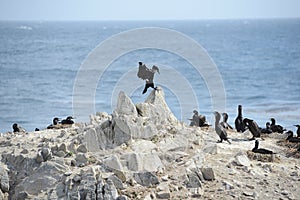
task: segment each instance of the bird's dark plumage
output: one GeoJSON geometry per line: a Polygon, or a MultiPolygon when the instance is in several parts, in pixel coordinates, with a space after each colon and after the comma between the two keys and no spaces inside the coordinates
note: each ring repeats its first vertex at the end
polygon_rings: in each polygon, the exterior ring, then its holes
{"type": "Polygon", "coordinates": [[[206,121],[206,117],[204,115],[200,115],[199,116],[198,111],[194,110],[193,112],[194,114],[191,120],[190,126],[195,126],[204,127],[209,126],[206,121]]]}
{"type": "Polygon", "coordinates": [[[234,129],[228,124],[227,119],[228,121],[228,114],[226,113],[222,113],[223,119],[224,120],[220,123],[223,128],[228,129],[234,129]]]}
{"type": "Polygon", "coordinates": [[[271,119],[271,124],[270,128],[272,131],[273,132],[283,133],[286,129],[284,129],[281,125],[277,125],[275,119],[276,118],[271,118],[270,121],[271,119]]]}
{"type": "Polygon", "coordinates": [[[288,131],[288,138],[287,136],[286,140],[293,143],[300,143],[300,138],[298,137],[293,137],[293,132],[292,131],[288,131]]]}
{"type": "Polygon", "coordinates": [[[251,139],[255,139],[256,137],[260,137],[261,135],[260,129],[259,128],[257,124],[254,120],[246,118],[243,121],[244,123],[249,129],[253,136],[251,139]]]}
{"type": "Polygon", "coordinates": [[[19,132],[26,132],[25,129],[24,129],[16,123],[15,122],[12,126],[13,130],[14,133],[19,132]]]}
{"type": "Polygon", "coordinates": [[[74,124],[74,121],[71,119],[75,119],[71,116],[68,116],[67,118],[61,121],[61,124],[74,124]]]}
{"type": "Polygon", "coordinates": [[[243,121],[242,110],[242,105],[238,105],[238,115],[235,120],[235,127],[238,133],[239,132],[244,132],[246,130],[245,125],[243,121]]]}
{"type": "Polygon", "coordinates": [[[273,151],[261,148],[258,148],[259,144],[259,142],[257,139],[255,142],[255,146],[252,150],[252,152],[256,153],[265,154],[274,154],[274,152],[273,151]]]}
{"type": "Polygon", "coordinates": [[[215,130],[218,135],[219,135],[220,139],[221,140],[217,142],[222,142],[224,140],[228,142],[230,144],[231,144],[227,137],[227,133],[225,129],[221,126],[219,122],[221,118],[221,117],[220,113],[216,112],[214,112],[215,118],[215,130]]]}
{"type": "Polygon", "coordinates": [[[47,129],[53,129],[57,128],[57,126],[59,123],[59,119],[60,118],[57,117],[53,118],[53,120],[52,124],[47,127],[47,129]]]}
{"type": "Polygon", "coordinates": [[[268,134],[272,133],[272,131],[270,127],[270,123],[268,121],[266,124],[266,128],[262,128],[260,129],[261,133],[268,134]]]}

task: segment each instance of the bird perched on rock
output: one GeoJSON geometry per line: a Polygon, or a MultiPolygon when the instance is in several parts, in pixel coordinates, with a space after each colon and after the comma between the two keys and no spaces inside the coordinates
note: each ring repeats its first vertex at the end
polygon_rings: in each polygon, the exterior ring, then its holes
{"type": "Polygon", "coordinates": [[[268,134],[272,133],[272,131],[270,127],[270,122],[266,122],[266,128],[260,128],[261,133],[268,134]]]}
{"type": "Polygon", "coordinates": [[[61,124],[65,125],[66,124],[70,124],[68,125],[73,124],[74,124],[74,121],[71,119],[75,119],[71,116],[66,117],[68,118],[62,120],[61,123],[61,124]]]}
{"type": "Polygon", "coordinates": [[[54,117],[56,118],[53,118],[53,120],[52,124],[47,127],[47,129],[53,129],[58,128],[59,122],[60,119],[58,117],[54,117]]]}
{"type": "Polygon", "coordinates": [[[188,119],[191,121],[190,126],[195,126],[200,127],[209,126],[206,121],[206,117],[203,115],[199,115],[198,111],[194,110],[193,112],[194,114],[192,118],[193,119],[188,119]]]}
{"type": "Polygon", "coordinates": [[[235,127],[238,133],[239,132],[244,132],[246,130],[245,125],[243,121],[242,110],[242,105],[238,105],[238,115],[235,120],[235,127]]]}
{"type": "Polygon", "coordinates": [[[282,133],[287,129],[284,129],[281,125],[277,125],[275,119],[276,118],[272,118],[270,119],[271,121],[271,126],[270,127],[273,133],[274,132],[282,133]]]}
{"type": "Polygon", "coordinates": [[[300,137],[293,137],[293,132],[291,131],[289,131],[287,132],[288,136],[286,139],[288,141],[294,143],[300,143],[300,137]]]}
{"type": "Polygon", "coordinates": [[[158,74],[160,74],[159,69],[157,66],[153,65],[151,69],[147,68],[146,65],[141,62],[139,62],[139,67],[137,75],[140,78],[146,81],[145,87],[142,93],[142,94],[146,93],[148,88],[151,87],[154,89],[155,89],[153,79],[154,79],[154,75],[157,71],[158,74]]]}
{"type": "Polygon", "coordinates": [[[230,145],[231,144],[227,137],[227,133],[225,129],[220,125],[221,114],[219,112],[215,111],[214,113],[215,117],[215,130],[218,135],[219,135],[220,139],[221,140],[217,142],[223,143],[222,142],[223,140],[227,141],[230,145]]]}
{"type": "Polygon", "coordinates": [[[273,151],[261,148],[258,148],[259,144],[259,142],[257,139],[255,142],[255,146],[252,150],[252,152],[256,153],[265,154],[274,154],[274,152],[273,151]]]}
{"type": "Polygon", "coordinates": [[[253,136],[251,139],[252,140],[256,138],[256,137],[260,137],[261,135],[260,129],[259,128],[257,124],[254,120],[246,118],[243,121],[243,122],[249,129],[253,136]]]}
{"type": "Polygon", "coordinates": [[[293,126],[297,127],[297,131],[296,134],[297,132],[297,137],[299,137],[300,139],[300,125],[295,125],[293,126]]]}
{"type": "Polygon", "coordinates": [[[223,120],[224,121],[220,123],[223,128],[228,129],[233,129],[227,122],[228,118],[228,114],[226,113],[222,113],[223,120]]]}
{"type": "Polygon", "coordinates": [[[25,132],[27,131],[16,123],[15,122],[12,126],[13,130],[14,133],[19,132],[25,132]]]}

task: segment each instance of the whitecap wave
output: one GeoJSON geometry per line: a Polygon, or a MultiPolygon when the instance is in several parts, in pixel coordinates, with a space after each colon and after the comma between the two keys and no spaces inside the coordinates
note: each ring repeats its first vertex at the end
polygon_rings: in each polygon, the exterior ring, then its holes
{"type": "Polygon", "coordinates": [[[22,25],[22,26],[17,27],[22,30],[32,30],[33,28],[29,26],[22,25]]]}

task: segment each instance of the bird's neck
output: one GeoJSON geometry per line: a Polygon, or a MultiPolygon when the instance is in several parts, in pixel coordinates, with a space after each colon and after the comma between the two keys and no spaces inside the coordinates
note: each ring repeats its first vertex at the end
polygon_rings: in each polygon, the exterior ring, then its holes
{"type": "Polygon", "coordinates": [[[242,117],[242,109],[238,109],[238,116],[241,117],[242,117]]]}
{"type": "Polygon", "coordinates": [[[215,122],[215,126],[216,128],[219,123],[220,119],[218,118],[216,118],[215,122]]]}

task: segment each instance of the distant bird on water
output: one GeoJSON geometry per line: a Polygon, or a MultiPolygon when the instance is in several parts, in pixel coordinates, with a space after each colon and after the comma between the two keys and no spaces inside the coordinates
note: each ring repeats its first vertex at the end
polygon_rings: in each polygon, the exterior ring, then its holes
{"type": "Polygon", "coordinates": [[[253,136],[251,139],[252,140],[254,140],[256,137],[260,137],[261,135],[261,133],[259,128],[257,124],[254,120],[246,118],[243,121],[243,122],[249,129],[253,136]]]}
{"type": "Polygon", "coordinates": [[[70,124],[68,125],[73,124],[74,124],[74,121],[71,119],[75,119],[71,116],[66,117],[68,118],[62,120],[61,123],[61,124],[65,125],[66,124],[70,124]]]}
{"type": "Polygon", "coordinates": [[[259,142],[257,139],[255,142],[255,146],[252,150],[252,152],[256,153],[265,154],[274,154],[274,152],[273,151],[261,148],[258,148],[259,144],[259,142]]]}
{"type": "Polygon", "coordinates": [[[19,132],[25,132],[27,131],[16,123],[15,122],[12,126],[13,130],[14,133],[19,132]]]}
{"type": "Polygon", "coordinates": [[[274,132],[282,133],[287,129],[284,129],[281,125],[277,125],[275,119],[276,118],[272,118],[270,119],[271,121],[271,126],[270,127],[273,133],[274,132]]]}
{"type": "Polygon", "coordinates": [[[218,135],[219,135],[220,139],[221,140],[217,142],[223,143],[222,142],[223,140],[227,141],[230,145],[231,144],[227,137],[227,133],[225,129],[220,125],[221,114],[219,112],[215,111],[214,113],[215,117],[215,130],[218,135]]]}
{"type": "Polygon", "coordinates": [[[224,121],[220,123],[223,128],[228,129],[234,129],[228,124],[227,119],[228,121],[228,114],[226,113],[222,113],[223,120],[224,121]]]}
{"type": "Polygon", "coordinates": [[[245,129],[245,125],[243,121],[242,110],[242,105],[238,105],[238,115],[235,120],[235,127],[238,133],[239,132],[243,132],[247,129],[245,129]]]}

